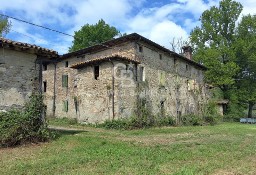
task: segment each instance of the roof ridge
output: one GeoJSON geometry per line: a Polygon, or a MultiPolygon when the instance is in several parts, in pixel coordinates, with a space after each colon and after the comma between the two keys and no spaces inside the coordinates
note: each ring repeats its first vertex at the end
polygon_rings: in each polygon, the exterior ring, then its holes
{"type": "Polygon", "coordinates": [[[30,47],[32,49],[42,50],[45,51],[59,55],[58,54],[58,52],[52,49],[44,48],[46,47],[39,46],[35,44],[25,43],[27,42],[15,41],[7,38],[1,37],[0,36],[0,41],[4,42],[2,43],[11,44],[19,47],[23,46],[30,47]]]}

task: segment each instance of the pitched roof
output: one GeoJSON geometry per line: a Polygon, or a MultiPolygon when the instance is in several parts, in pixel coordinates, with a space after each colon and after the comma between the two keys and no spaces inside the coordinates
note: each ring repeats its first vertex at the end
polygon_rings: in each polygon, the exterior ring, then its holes
{"type": "Polygon", "coordinates": [[[28,50],[33,52],[34,53],[38,55],[46,55],[52,57],[58,57],[58,52],[56,52],[56,51],[41,47],[33,44],[33,45],[31,44],[15,41],[1,37],[0,38],[0,46],[4,47],[4,45],[8,45],[10,48],[17,49],[24,51],[28,51],[28,50]]]}
{"type": "Polygon", "coordinates": [[[185,57],[184,56],[174,52],[142,36],[136,33],[131,33],[133,34],[126,35],[122,37],[104,42],[100,44],[99,44],[89,47],[76,51],[62,55],[61,58],[62,59],[68,58],[72,56],[79,56],[87,53],[96,52],[102,50],[107,49],[120,44],[130,41],[141,41],[148,44],[153,46],[160,50],[169,54],[173,56],[183,60],[188,63],[196,66],[204,70],[206,70],[206,67],[196,62],[185,57]]]}
{"type": "Polygon", "coordinates": [[[78,69],[88,65],[104,61],[117,60],[122,60],[136,63],[140,63],[139,61],[125,57],[124,57],[117,55],[113,55],[113,56],[98,58],[92,59],[79,63],[69,66],[72,68],[78,69]]]}

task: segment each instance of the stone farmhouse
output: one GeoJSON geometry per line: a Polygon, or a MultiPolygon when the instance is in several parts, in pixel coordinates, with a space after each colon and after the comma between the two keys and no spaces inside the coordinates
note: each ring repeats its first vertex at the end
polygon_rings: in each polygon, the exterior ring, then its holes
{"type": "Polygon", "coordinates": [[[57,52],[37,46],[13,41],[1,38],[0,41],[1,46],[0,69],[0,110],[7,110],[11,107],[22,107],[25,101],[34,89],[43,92],[45,103],[47,107],[46,116],[76,118],[79,122],[92,123],[100,123],[108,119],[114,119],[130,117],[138,111],[138,107],[141,106],[148,108],[154,115],[166,115],[176,117],[191,113],[198,114],[202,113],[203,105],[209,100],[209,94],[206,85],[203,80],[205,67],[197,63],[192,60],[192,49],[188,46],[183,47],[183,54],[177,54],[138,34],[134,33],[80,50],[59,56],[57,52]]]}
{"type": "Polygon", "coordinates": [[[8,39],[0,38],[0,111],[5,111],[11,108],[22,108],[25,102],[33,91],[39,91],[41,86],[42,80],[42,72],[40,68],[40,63],[50,58],[54,58],[58,56],[57,52],[44,48],[35,45],[31,45],[26,43],[16,42],[8,39]]]}
{"type": "Polygon", "coordinates": [[[134,115],[140,103],[151,110],[154,115],[163,114],[176,117],[186,114],[195,113],[197,114],[202,112],[203,106],[209,98],[206,86],[203,80],[203,73],[206,68],[192,60],[192,50],[189,46],[183,47],[184,53],[181,55],[171,51],[148,39],[138,34],[134,33],[77,51],[65,54],[56,59],[47,60],[43,64],[43,92],[45,96],[45,103],[47,106],[47,116],[75,118],[80,122],[91,123],[99,123],[109,119],[125,118],[134,115]]]}

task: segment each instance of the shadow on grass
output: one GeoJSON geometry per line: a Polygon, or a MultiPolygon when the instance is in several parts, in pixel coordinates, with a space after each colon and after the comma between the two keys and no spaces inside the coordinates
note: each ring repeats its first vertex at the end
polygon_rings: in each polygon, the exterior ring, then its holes
{"type": "Polygon", "coordinates": [[[82,133],[87,132],[89,132],[84,130],[71,129],[57,128],[49,128],[49,130],[54,132],[55,133],[56,133],[57,138],[62,136],[63,135],[73,135],[82,133]]]}

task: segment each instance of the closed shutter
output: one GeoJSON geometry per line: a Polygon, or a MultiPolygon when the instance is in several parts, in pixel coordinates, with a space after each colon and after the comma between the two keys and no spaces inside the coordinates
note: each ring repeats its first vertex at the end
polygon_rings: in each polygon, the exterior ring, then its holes
{"type": "Polygon", "coordinates": [[[64,112],[68,112],[68,100],[64,100],[66,101],[63,101],[63,110],[64,112]]]}
{"type": "Polygon", "coordinates": [[[68,75],[62,75],[62,87],[68,87],[68,75]]]}

